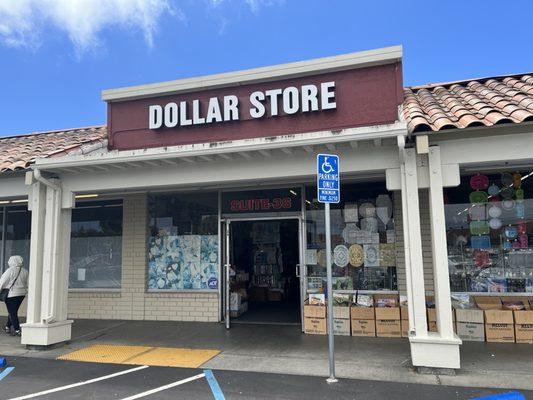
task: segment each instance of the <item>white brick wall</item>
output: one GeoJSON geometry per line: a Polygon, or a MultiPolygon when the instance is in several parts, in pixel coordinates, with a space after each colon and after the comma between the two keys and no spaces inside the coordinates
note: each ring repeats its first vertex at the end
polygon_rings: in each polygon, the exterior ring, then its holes
{"type": "MultiPolygon", "coordinates": [[[[428,190],[424,189],[419,191],[420,221],[421,226],[422,248],[423,254],[424,276],[426,294],[433,294],[433,269],[432,258],[431,237],[429,213],[429,197],[428,190]]],[[[394,212],[395,224],[396,246],[397,268],[398,288],[401,294],[406,294],[406,286],[405,263],[403,229],[402,207],[401,200],[401,193],[398,191],[394,193],[394,212]]]]}
{"type": "Polygon", "coordinates": [[[69,292],[69,318],[148,320],[201,321],[218,322],[218,295],[214,293],[152,293],[146,292],[147,261],[147,246],[146,242],[148,230],[147,196],[142,194],[124,196],[123,210],[124,216],[123,221],[122,286],[120,291],[84,291],[69,292]]]}

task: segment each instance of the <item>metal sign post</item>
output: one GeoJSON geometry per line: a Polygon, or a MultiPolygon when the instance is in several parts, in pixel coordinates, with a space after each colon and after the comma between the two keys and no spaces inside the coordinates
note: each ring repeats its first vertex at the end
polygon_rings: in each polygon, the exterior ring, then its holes
{"type": "Polygon", "coordinates": [[[330,383],[338,382],[335,376],[334,343],[333,306],[332,273],[331,248],[330,213],[330,203],[339,203],[340,199],[339,170],[339,158],[337,155],[317,154],[317,197],[319,202],[325,203],[325,223],[326,245],[327,281],[327,294],[328,298],[327,307],[328,336],[329,350],[329,363],[330,375],[326,382],[330,383]]]}

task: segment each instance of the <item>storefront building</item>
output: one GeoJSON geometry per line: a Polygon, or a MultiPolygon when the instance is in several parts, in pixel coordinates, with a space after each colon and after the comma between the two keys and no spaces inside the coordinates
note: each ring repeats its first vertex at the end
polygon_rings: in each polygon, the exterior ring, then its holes
{"type": "Polygon", "coordinates": [[[334,287],[337,293],[398,293],[407,298],[409,339],[414,366],[460,368],[460,340],[454,332],[451,293],[515,295],[533,296],[533,184],[528,180],[533,170],[533,76],[521,75],[403,89],[401,46],[376,50],[226,74],[103,91],[102,99],[108,103],[108,125],[0,139],[5,155],[1,169],[2,267],[11,254],[22,254],[29,262],[30,277],[27,316],[22,338],[23,344],[46,346],[70,339],[71,323],[79,318],[224,322],[229,329],[233,322],[275,322],[301,324],[303,304],[308,294],[322,290],[325,274],[324,212],[316,199],[315,168],[316,153],[337,153],[341,158],[342,202],[332,207],[332,228],[334,287]],[[436,332],[427,331],[426,295],[435,296],[436,332]],[[232,294],[244,289],[251,309],[234,309],[232,294]]]}

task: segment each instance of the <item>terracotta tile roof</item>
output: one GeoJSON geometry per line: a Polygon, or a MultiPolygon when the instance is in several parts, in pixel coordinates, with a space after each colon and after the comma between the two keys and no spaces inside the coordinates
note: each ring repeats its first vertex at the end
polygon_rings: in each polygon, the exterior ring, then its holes
{"type": "Polygon", "coordinates": [[[9,137],[0,137],[0,172],[22,170],[29,168],[36,158],[44,158],[73,154],[87,153],[96,149],[107,146],[107,126],[95,126],[91,127],[45,132],[41,132],[25,135],[9,137]]]}
{"type": "Polygon", "coordinates": [[[516,75],[427,85],[415,87],[408,87],[404,89],[403,115],[408,125],[409,132],[438,131],[449,129],[459,129],[477,126],[488,126],[507,123],[519,123],[533,120],[533,74],[516,75]]]}

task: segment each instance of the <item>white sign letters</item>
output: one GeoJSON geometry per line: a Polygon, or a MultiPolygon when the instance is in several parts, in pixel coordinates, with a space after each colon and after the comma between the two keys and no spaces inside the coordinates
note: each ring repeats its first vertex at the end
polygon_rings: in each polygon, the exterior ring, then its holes
{"type": "MultiPolygon", "coordinates": [[[[249,99],[251,107],[248,111],[250,117],[256,119],[279,115],[283,113],[289,115],[327,110],[336,108],[335,91],[335,81],[321,83],[319,86],[313,84],[303,85],[299,87],[292,86],[281,89],[272,89],[264,91],[256,91],[250,94],[249,99]]],[[[211,97],[207,103],[199,100],[175,102],[170,102],[163,106],[159,105],[149,105],[149,129],[170,128],[181,126],[199,125],[230,121],[238,121],[240,117],[239,100],[236,95],[228,95],[221,98],[211,97]]]]}

